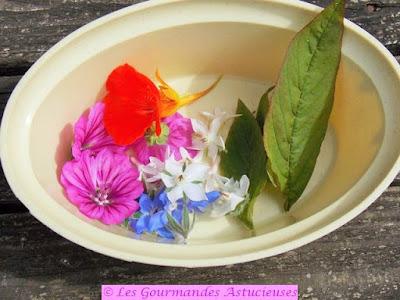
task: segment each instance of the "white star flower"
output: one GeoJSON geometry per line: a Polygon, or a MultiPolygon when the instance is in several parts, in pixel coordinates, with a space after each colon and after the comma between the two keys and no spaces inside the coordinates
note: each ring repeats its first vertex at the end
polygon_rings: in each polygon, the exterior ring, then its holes
{"type": "Polygon", "coordinates": [[[219,133],[222,126],[228,119],[233,118],[239,115],[231,115],[217,108],[216,108],[213,114],[212,113],[204,112],[202,114],[207,117],[210,121],[208,125],[198,120],[192,119],[192,124],[194,132],[193,144],[192,148],[200,151],[204,151],[207,153],[207,157],[213,162],[215,161],[217,157],[219,152],[225,150],[225,145],[223,137],[219,133]]]}
{"type": "Polygon", "coordinates": [[[173,206],[176,204],[176,201],[185,197],[193,201],[201,201],[207,199],[204,183],[208,172],[209,166],[184,157],[181,161],[176,161],[172,154],[165,162],[165,168],[161,175],[161,179],[166,187],[167,195],[173,206]]]}
{"type": "Polygon", "coordinates": [[[236,208],[238,204],[245,200],[247,196],[250,183],[249,178],[244,174],[238,182],[233,179],[229,179],[225,177],[220,177],[220,185],[221,197],[213,203],[210,209],[210,216],[215,218],[223,216],[232,211],[236,208]]]}

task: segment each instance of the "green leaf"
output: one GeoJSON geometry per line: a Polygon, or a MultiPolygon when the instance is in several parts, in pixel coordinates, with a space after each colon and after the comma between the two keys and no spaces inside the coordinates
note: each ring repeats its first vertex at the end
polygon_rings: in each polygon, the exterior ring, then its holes
{"type": "Polygon", "coordinates": [[[233,214],[239,218],[247,228],[254,229],[252,218],[253,212],[253,206],[256,198],[260,193],[268,178],[266,170],[266,163],[267,159],[263,143],[261,131],[255,118],[251,112],[240,99],[239,99],[236,113],[240,115],[234,121],[230,129],[226,142],[226,152],[221,153],[221,161],[220,166],[224,175],[230,178],[232,177],[238,181],[243,175],[247,175],[250,181],[249,196],[242,204],[237,207],[233,214]]]}
{"type": "Polygon", "coordinates": [[[129,226],[130,221],[129,218],[127,218],[123,221],[122,226],[128,228],[129,226]]]}
{"type": "Polygon", "coordinates": [[[333,103],[336,77],[341,57],[341,47],[343,31],[344,0],[334,0],[329,6],[301,31],[296,36],[290,46],[271,100],[271,106],[264,125],[264,141],[268,157],[268,172],[272,181],[277,185],[286,197],[285,209],[289,210],[302,194],[313,172],[323,139],[324,139],[333,103]]]}
{"type": "Polygon", "coordinates": [[[140,218],[142,215],[143,214],[139,211],[134,213],[133,218],[136,219],[140,218]]]}
{"type": "Polygon", "coordinates": [[[268,112],[269,106],[269,98],[272,91],[275,87],[276,86],[271,86],[267,91],[261,98],[259,102],[258,108],[256,114],[256,119],[262,132],[263,132],[263,129],[265,121],[266,116],[268,112]]]}
{"type": "Polygon", "coordinates": [[[253,214],[253,210],[255,202],[256,197],[252,198],[248,196],[243,202],[239,203],[235,209],[232,213],[232,215],[236,217],[249,229],[254,229],[253,218],[252,219],[253,214]]]}

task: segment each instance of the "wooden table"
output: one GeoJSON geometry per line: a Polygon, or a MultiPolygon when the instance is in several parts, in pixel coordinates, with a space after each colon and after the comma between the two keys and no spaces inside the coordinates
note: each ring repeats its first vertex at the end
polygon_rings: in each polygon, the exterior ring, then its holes
{"type": "MultiPolygon", "coordinates": [[[[400,299],[400,177],[396,179],[384,194],[364,213],[346,225],[325,237],[305,246],[285,254],[248,263],[215,268],[199,269],[171,268],[124,262],[95,253],[72,243],[51,231],[31,216],[10,190],[2,172],[0,178],[0,299],[99,299],[101,283],[120,284],[124,283],[193,284],[229,283],[244,284],[291,283],[300,285],[300,299],[400,299]]],[[[58,0],[40,0],[35,1],[21,0],[0,0],[0,111],[2,112],[12,89],[28,68],[50,47],[73,30],[105,14],[140,1],[118,0],[58,0]]],[[[400,55],[400,0],[369,1],[365,0],[349,0],[347,4],[347,17],[374,35],[399,59],[400,55]]],[[[329,0],[314,0],[310,2],[324,6],[329,0]]]]}

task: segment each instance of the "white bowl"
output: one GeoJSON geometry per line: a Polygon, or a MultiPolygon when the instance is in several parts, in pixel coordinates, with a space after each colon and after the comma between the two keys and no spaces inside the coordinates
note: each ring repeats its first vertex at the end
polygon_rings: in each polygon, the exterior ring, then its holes
{"type": "Polygon", "coordinates": [[[1,135],[1,157],[4,170],[12,190],[36,218],[64,237],[87,248],[120,259],[160,265],[197,267],[238,263],[275,255],[303,245],[323,236],[349,221],[369,206],[389,185],[399,171],[400,133],[400,68],[389,52],[375,38],[347,20],[343,48],[343,58],[338,80],[335,104],[328,132],[312,179],[304,195],[289,214],[283,213],[280,195],[270,187],[258,199],[255,210],[256,235],[252,237],[236,222],[228,218],[216,220],[201,220],[196,226],[188,245],[163,244],[133,239],[128,231],[116,226],[108,227],[85,218],[64,196],[58,180],[60,165],[67,159],[72,138],[72,124],[85,110],[104,94],[103,84],[108,73],[119,64],[128,62],[152,78],[156,67],[160,68],[165,77],[181,91],[194,90],[207,85],[218,74],[225,74],[224,80],[211,94],[183,111],[194,116],[200,111],[218,106],[233,111],[239,97],[254,109],[260,96],[276,79],[289,41],[321,8],[298,1],[286,0],[215,0],[159,1],[155,0],[123,9],[92,22],[71,34],[48,51],[26,74],[15,89],[7,105],[2,122],[1,135]]]}

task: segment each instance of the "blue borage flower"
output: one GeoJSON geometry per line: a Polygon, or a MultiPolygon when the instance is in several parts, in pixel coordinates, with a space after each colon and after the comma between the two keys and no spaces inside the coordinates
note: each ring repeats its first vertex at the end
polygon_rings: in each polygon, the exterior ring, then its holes
{"type": "MultiPolygon", "coordinates": [[[[138,234],[149,233],[154,233],[163,238],[170,239],[175,239],[175,234],[171,230],[171,226],[169,226],[168,215],[169,213],[178,224],[182,223],[184,207],[183,199],[178,199],[176,209],[171,210],[171,204],[166,193],[163,189],[153,197],[151,197],[145,193],[142,194],[139,200],[140,210],[136,215],[140,215],[136,218],[129,218],[129,226],[138,234]]],[[[199,201],[195,201],[187,200],[186,204],[189,213],[202,213],[206,210],[207,206],[219,198],[221,194],[216,191],[206,193],[207,199],[199,201]]]]}
{"type": "MultiPolygon", "coordinates": [[[[139,199],[139,207],[140,205],[139,217],[130,220],[130,225],[133,230],[138,234],[142,234],[146,232],[151,233],[155,233],[161,237],[171,239],[175,238],[174,237],[173,233],[169,231],[166,227],[167,223],[168,223],[167,214],[169,206],[169,202],[165,192],[163,191],[156,194],[153,198],[144,192],[139,199]]],[[[179,222],[181,218],[181,214],[177,210],[171,212],[172,216],[179,222]]]]}
{"type": "MultiPolygon", "coordinates": [[[[207,198],[206,200],[198,201],[188,201],[187,205],[188,207],[189,212],[204,213],[209,204],[210,204],[216,201],[221,195],[221,193],[217,191],[214,191],[206,193],[207,198]]],[[[178,208],[183,209],[183,200],[179,198],[178,203],[178,208]]]]}

